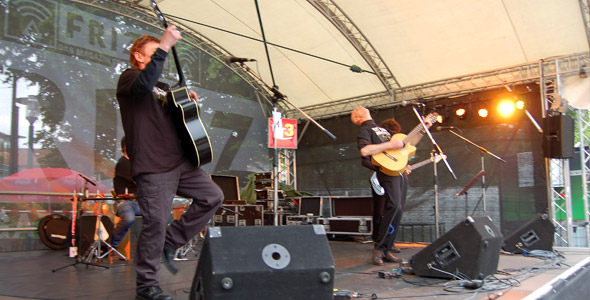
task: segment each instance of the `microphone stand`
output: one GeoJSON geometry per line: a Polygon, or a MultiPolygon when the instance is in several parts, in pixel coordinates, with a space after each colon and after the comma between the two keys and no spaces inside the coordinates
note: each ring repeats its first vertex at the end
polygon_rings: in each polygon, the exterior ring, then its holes
{"type": "MultiPolygon", "coordinates": [[[[428,136],[432,143],[434,148],[433,155],[438,154],[444,162],[453,178],[457,181],[457,178],[447,160],[442,150],[435,140],[431,134],[429,130],[415,106],[412,107],[412,108],[423,128],[425,132],[428,136]]],[[[435,235],[438,240],[439,236],[439,227],[438,204],[438,183],[437,164],[434,162],[435,193],[434,198],[434,207],[435,213],[434,211],[435,221],[435,235]]]]}
{"type": "Polygon", "coordinates": [[[485,173],[484,152],[495,158],[505,163],[507,162],[498,156],[492,153],[483,147],[478,145],[461,135],[455,132],[451,128],[450,132],[461,139],[472,145],[480,150],[481,162],[482,169],[478,175],[482,174],[481,175],[482,181],[482,197],[475,206],[474,211],[483,199],[483,216],[487,216],[486,195],[485,191],[486,189],[485,177],[486,171],[485,173]]]}
{"type": "Polygon", "coordinates": [[[248,67],[244,63],[240,63],[241,68],[254,77],[260,82],[266,86],[268,90],[273,93],[272,99],[273,109],[273,141],[274,145],[273,158],[273,172],[274,176],[273,185],[273,192],[274,202],[273,206],[274,214],[274,224],[275,226],[279,225],[278,218],[278,203],[279,205],[278,196],[278,156],[277,137],[278,131],[282,128],[276,128],[282,124],[281,119],[281,114],[278,110],[277,104],[279,100],[281,100],[296,110],[320,129],[333,140],[337,139],[331,132],[326,129],[306,113],[286,99],[288,98],[275,88],[270,86],[248,67]]]}

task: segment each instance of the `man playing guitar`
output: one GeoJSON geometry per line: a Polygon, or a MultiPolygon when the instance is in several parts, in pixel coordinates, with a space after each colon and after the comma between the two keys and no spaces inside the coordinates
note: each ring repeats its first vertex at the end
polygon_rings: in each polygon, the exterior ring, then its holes
{"type": "MultiPolygon", "coordinates": [[[[162,300],[173,299],[164,293],[160,287],[157,273],[160,268],[160,259],[163,252],[165,265],[173,274],[177,271],[171,263],[176,249],[184,245],[203,229],[223,201],[223,194],[221,190],[202,169],[187,159],[187,153],[183,150],[170,103],[166,96],[168,92],[167,85],[158,82],[168,53],[182,37],[174,25],[167,27],[161,39],[153,36],[145,35],[136,40],[130,50],[130,59],[131,67],[123,72],[118,80],[117,97],[126,138],[126,145],[131,164],[131,172],[138,189],[136,195],[143,219],[142,230],[138,242],[135,263],[137,276],[136,299],[155,299],[162,300]],[[168,223],[173,199],[176,194],[194,200],[181,219],[168,223]]],[[[190,97],[193,101],[197,100],[196,92],[190,91],[190,97]]]]}
{"type": "MultiPolygon", "coordinates": [[[[372,118],[369,110],[364,107],[360,106],[352,111],[351,116],[351,122],[362,127],[357,137],[357,144],[361,154],[363,167],[364,166],[377,172],[377,179],[384,190],[385,204],[379,228],[373,228],[378,232],[373,235],[374,243],[374,249],[372,255],[372,263],[376,265],[382,265],[384,261],[389,262],[401,262],[401,259],[392,254],[393,247],[398,228],[401,221],[403,205],[405,201],[407,189],[407,177],[404,172],[398,173],[398,176],[392,176],[382,172],[382,167],[375,165],[371,162],[373,156],[391,150],[400,150],[406,148],[406,142],[400,139],[392,139],[392,133],[385,128],[378,126],[372,118]]],[[[410,144],[417,143],[422,135],[418,133],[414,133],[412,137],[406,141],[410,144]]],[[[374,201],[377,201],[380,196],[373,192],[374,201]]],[[[425,125],[430,126],[430,121],[427,121],[425,125]]]]}

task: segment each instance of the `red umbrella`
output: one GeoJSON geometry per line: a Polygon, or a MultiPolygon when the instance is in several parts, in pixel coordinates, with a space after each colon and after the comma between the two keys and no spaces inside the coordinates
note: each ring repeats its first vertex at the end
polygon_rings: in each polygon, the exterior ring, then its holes
{"type": "Polygon", "coordinates": [[[51,196],[51,202],[62,202],[69,201],[75,192],[79,192],[84,188],[85,182],[89,193],[108,193],[108,188],[104,185],[76,171],[62,168],[35,168],[22,171],[6,177],[0,181],[0,192],[10,192],[10,194],[5,193],[0,195],[0,202],[18,202],[22,203],[43,202],[49,202],[51,196]],[[39,195],[34,193],[47,193],[51,195],[39,195]]]}

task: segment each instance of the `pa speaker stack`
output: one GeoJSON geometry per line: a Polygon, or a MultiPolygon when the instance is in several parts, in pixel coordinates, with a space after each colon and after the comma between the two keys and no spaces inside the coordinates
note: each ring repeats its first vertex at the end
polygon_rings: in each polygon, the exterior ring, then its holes
{"type": "Polygon", "coordinates": [[[503,248],[506,251],[514,253],[522,253],[524,249],[525,251],[535,250],[541,250],[552,251],[553,247],[555,227],[547,214],[539,214],[528,221],[518,229],[506,236],[503,248]]]}
{"type": "Polygon", "coordinates": [[[464,275],[471,279],[482,279],[496,272],[499,260],[500,249],[503,242],[503,235],[488,217],[468,217],[438,239],[412,257],[410,263],[416,275],[428,277],[449,278],[459,275],[464,275]]]}
{"type": "Polygon", "coordinates": [[[335,270],[332,256],[323,225],[300,226],[210,227],[203,244],[189,299],[193,300],[228,299],[254,299],[259,300],[294,299],[333,299],[334,274],[335,270]]]}

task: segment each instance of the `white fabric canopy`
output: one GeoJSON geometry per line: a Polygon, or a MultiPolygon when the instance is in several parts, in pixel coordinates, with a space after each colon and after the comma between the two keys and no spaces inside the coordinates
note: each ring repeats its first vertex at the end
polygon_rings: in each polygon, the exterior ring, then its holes
{"type": "MultiPolygon", "coordinates": [[[[583,16],[578,0],[444,0],[437,1],[418,0],[333,0],[336,4],[360,30],[398,82],[399,88],[537,61],[541,59],[590,51],[583,16]]],[[[355,48],[334,25],[306,0],[259,0],[260,16],[267,42],[320,57],[313,57],[275,46],[268,46],[274,81],[271,75],[264,44],[246,37],[262,40],[262,36],[255,1],[239,0],[158,0],[160,9],[171,18],[178,17],[196,22],[178,21],[220,45],[229,53],[238,57],[255,58],[257,62],[247,63],[268,85],[276,84],[294,105],[301,107],[320,104],[387,90],[376,75],[366,72],[352,73],[347,66],[356,65],[364,70],[373,71],[355,48]],[[320,58],[342,63],[346,66],[327,61],[320,58]]],[[[143,1],[141,5],[149,5],[148,1],[143,1]]]]}

